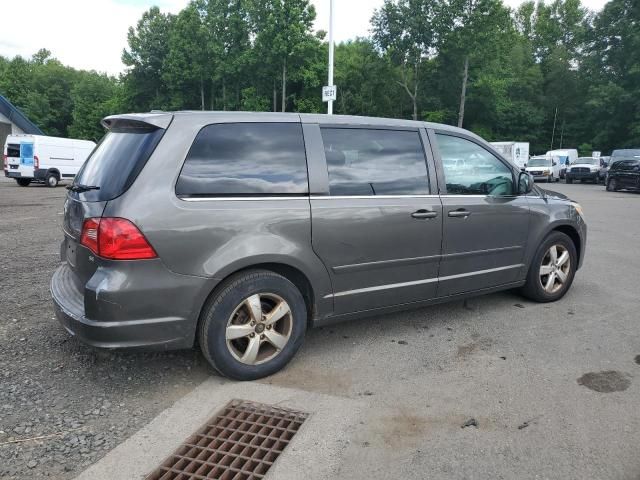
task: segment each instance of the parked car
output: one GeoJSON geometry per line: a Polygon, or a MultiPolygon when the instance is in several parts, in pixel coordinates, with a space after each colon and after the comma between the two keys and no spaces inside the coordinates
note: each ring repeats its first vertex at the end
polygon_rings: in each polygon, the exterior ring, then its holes
{"type": "Polygon", "coordinates": [[[547,156],[534,156],[529,161],[525,170],[530,173],[534,180],[542,180],[550,183],[560,181],[560,171],[561,167],[559,162],[556,158],[547,156]]]}
{"type": "Polygon", "coordinates": [[[180,112],[116,115],[102,121],[108,132],[72,183],[64,206],[62,263],[50,280],[56,315],[67,330],[86,343],[103,348],[191,348],[197,343],[212,366],[225,376],[246,380],[273,374],[285,366],[299,348],[309,327],[516,288],[535,302],[557,301],[567,292],[584,257],[587,230],[579,205],[563,196],[537,188],[528,174],[497,154],[485,140],[460,128],[416,121],[303,114],[220,112],[180,112]]]}
{"type": "Polygon", "coordinates": [[[19,185],[25,187],[33,182],[44,183],[50,187],[56,187],[62,179],[73,179],[91,152],[95,147],[95,143],[91,141],[37,135],[17,134],[7,136],[4,148],[4,171],[6,177],[14,178],[19,185]]]}
{"type": "Polygon", "coordinates": [[[601,156],[600,159],[600,168],[598,178],[598,182],[603,184],[605,183],[606,175],[608,171],[610,165],[610,161],[611,157],[609,156],[601,156]]]}
{"type": "Polygon", "coordinates": [[[640,190],[640,158],[635,158],[618,159],[612,163],[607,175],[606,184],[606,189],[609,191],[616,191],[624,189],[633,190],[640,190]]]}
{"type": "Polygon", "coordinates": [[[600,159],[592,157],[580,157],[568,166],[565,178],[566,183],[571,184],[574,180],[578,180],[584,183],[586,180],[594,182],[592,183],[597,183],[599,178],[601,166],[600,165],[600,159]]]}

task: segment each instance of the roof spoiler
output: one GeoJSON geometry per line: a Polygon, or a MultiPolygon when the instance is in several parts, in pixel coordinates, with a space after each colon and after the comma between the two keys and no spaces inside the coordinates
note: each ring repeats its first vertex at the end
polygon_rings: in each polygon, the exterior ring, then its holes
{"type": "Polygon", "coordinates": [[[104,118],[101,123],[105,128],[110,130],[115,129],[121,129],[142,130],[151,128],[152,129],[158,129],[156,128],[166,129],[172,121],[173,117],[172,113],[146,113],[142,114],[132,114],[112,115],[104,118]]]}

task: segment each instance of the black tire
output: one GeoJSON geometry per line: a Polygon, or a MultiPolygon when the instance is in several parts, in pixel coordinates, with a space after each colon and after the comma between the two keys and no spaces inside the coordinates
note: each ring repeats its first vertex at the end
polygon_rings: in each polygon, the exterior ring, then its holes
{"type": "Polygon", "coordinates": [[[606,190],[609,191],[617,191],[618,189],[617,185],[617,181],[614,179],[609,179],[606,185],[606,190]]]}
{"type": "Polygon", "coordinates": [[[567,180],[565,180],[567,184],[571,184],[573,183],[573,179],[566,177],[564,178],[567,180]]]}
{"type": "Polygon", "coordinates": [[[547,183],[552,183],[554,182],[554,178],[553,175],[547,178],[547,183]]]}
{"type": "Polygon", "coordinates": [[[31,179],[27,178],[17,178],[16,181],[18,185],[22,187],[26,187],[30,185],[31,181],[31,179]]]}
{"type": "Polygon", "coordinates": [[[59,180],[58,176],[54,173],[48,173],[45,178],[45,183],[47,187],[54,188],[58,186],[59,180]]]}
{"type": "Polygon", "coordinates": [[[531,300],[542,303],[557,301],[564,296],[571,286],[575,276],[578,258],[576,248],[570,237],[561,232],[554,231],[549,234],[540,245],[532,260],[525,284],[520,291],[525,297],[531,300]],[[568,251],[569,255],[570,267],[567,273],[567,279],[558,291],[551,293],[546,291],[543,286],[540,275],[540,268],[550,248],[555,245],[561,246],[568,251]]]}
{"type": "MultiPolygon", "coordinates": [[[[254,380],[274,374],[283,368],[293,357],[303,343],[307,325],[307,309],[304,298],[298,288],[286,278],[273,272],[264,270],[252,270],[232,276],[222,284],[207,302],[201,313],[198,332],[198,341],[203,354],[216,371],[227,377],[238,380],[254,380]],[[281,350],[270,360],[254,365],[243,363],[232,354],[226,340],[227,325],[234,312],[248,298],[256,294],[266,295],[271,294],[277,295],[287,303],[290,309],[290,334],[287,342],[281,350]]],[[[272,344],[266,344],[268,348],[272,344]]]]}

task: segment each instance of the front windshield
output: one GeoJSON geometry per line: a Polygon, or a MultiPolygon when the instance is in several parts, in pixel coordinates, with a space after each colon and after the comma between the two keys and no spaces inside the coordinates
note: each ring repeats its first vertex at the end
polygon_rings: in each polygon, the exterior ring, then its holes
{"type": "Polygon", "coordinates": [[[533,158],[528,162],[528,166],[533,167],[551,166],[551,160],[546,158],[533,158]]]}
{"type": "Polygon", "coordinates": [[[578,164],[579,164],[599,165],[599,159],[598,159],[591,157],[580,157],[573,163],[578,164]]]}

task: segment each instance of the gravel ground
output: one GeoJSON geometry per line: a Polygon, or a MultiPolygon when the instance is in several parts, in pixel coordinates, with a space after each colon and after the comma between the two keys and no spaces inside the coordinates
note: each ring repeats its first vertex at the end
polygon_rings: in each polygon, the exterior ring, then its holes
{"type": "MultiPolygon", "coordinates": [[[[549,187],[567,194],[584,205],[590,232],[586,260],[566,298],[553,304],[534,304],[511,291],[313,330],[296,358],[284,371],[257,383],[355,399],[369,405],[363,419],[348,433],[338,478],[557,479],[640,479],[640,408],[640,330],[638,326],[638,288],[640,221],[640,194],[605,192],[603,186],[557,184],[549,187]]],[[[58,261],[63,190],[34,186],[23,188],[1,179],[0,192],[0,342],[0,478],[72,478],[212,374],[201,356],[193,351],[158,354],[103,353],[84,346],[72,338],[54,321],[47,284],[58,261]],[[46,435],[56,435],[38,440],[19,441],[46,435]]],[[[313,478],[313,464],[308,464],[309,476],[313,478]]]]}
{"type": "Polygon", "coordinates": [[[50,189],[36,184],[23,189],[13,181],[2,178],[0,182],[0,346],[0,479],[44,478],[71,479],[211,374],[203,358],[195,351],[168,353],[129,354],[98,351],[84,346],[68,335],[55,319],[49,296],[49,280],[59,261],[61,211],[66,190],[61,187],[50,189]]]}

